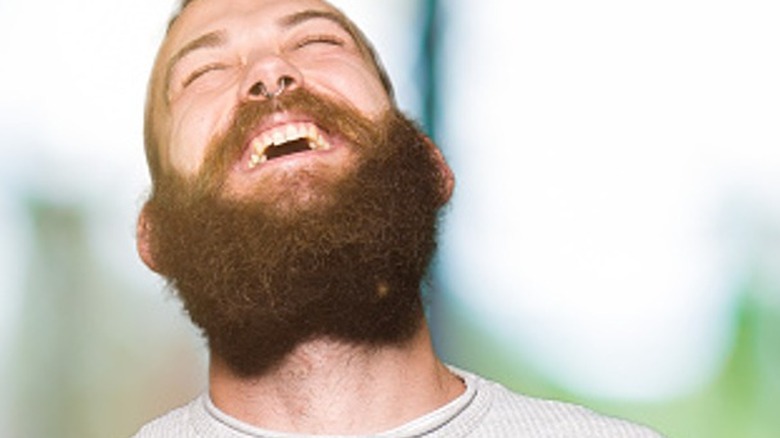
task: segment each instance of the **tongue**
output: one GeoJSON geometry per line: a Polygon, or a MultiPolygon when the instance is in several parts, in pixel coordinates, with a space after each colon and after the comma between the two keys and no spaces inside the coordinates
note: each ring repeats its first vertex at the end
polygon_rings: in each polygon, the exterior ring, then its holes
{"type": "Polygon", "coordinates": [[[311,150],[307,139],[299,139],[276,146],[271,147],[266,150],[265,154],[269,160],[297,153],[311,150]]]}

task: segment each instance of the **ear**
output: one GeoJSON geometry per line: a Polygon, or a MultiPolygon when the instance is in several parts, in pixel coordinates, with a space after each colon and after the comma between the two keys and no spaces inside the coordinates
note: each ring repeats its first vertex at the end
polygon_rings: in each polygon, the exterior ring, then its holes
{"type": "Polygon", "coordinates": [[[446,204],[450,199],[453,193],[455,185],[455,178],[453,173],[441,151],[435,143],[426,135],[422,136],[432,155],[441,175],[442,184],[440,190],[441,197],[440,200],[440,205],[446,204]]]}
{"type": "Polygon", "coordinates": [[[139,215],[136,230],[136,244],[138,253],[143,262],[152,270],[159,273],[160,272],[154,258],[154,253],[151,234],[151,224],[148,215],[148,204],[145,204],[139,215]]]}

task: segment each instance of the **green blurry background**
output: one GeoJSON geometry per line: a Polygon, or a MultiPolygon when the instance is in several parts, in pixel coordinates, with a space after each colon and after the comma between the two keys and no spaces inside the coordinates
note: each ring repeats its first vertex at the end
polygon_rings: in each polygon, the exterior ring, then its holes
{"type": "MultiPolygon", "coordinates": [[[[780,306],[780,64],[780,6],[768,1],[543,2],[395,0],[391,1],[337,0],[374,40],[398,88],[399,102],[440,144],[458,174],[457,194],[443,221],[441,249],[425,292],[437,348],[449,363],[481,373],[523,393],[583,403],[598,410],[652,425],[671,437],[776,437],[780,428],[780,306]]],[[[134,254],[134,219],[148,190],[141,134],[146,79],[174,2],[6,1],[0,2],[0,142],[0,292],[0,437],[129,437],[142,424],[204,390],[206,348],[163,281],[147,271],[134,254]]]]}

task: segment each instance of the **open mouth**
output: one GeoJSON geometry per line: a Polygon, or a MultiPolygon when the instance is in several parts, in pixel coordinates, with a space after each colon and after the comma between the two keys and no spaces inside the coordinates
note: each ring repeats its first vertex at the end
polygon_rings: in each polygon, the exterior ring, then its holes
{"type": "Polygon", "coordinates": [[[312,123],[305,122],[288,124],[275,127],[264,132],[250,141],[250,154],[247,166],[250,170],[266,162],[280,158],[311,151],[325,151],[330,150],[332,146],[325,137],[320,129],[312,123]]]}

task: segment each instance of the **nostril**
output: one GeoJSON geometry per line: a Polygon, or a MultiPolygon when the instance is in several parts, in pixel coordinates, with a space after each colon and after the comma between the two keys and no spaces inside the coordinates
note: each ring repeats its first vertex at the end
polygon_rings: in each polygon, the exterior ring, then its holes
{"type": "Polygon", "coordinates": [[[260,98],[273,99],[278,97],[296,82],[292,77],[286,75],[279,78],[277,82],[277,88],[272,92],[268,90],[263,81],[258,81],[249,88],[248,93],[252,98],[260,98]]]}
{"type": "Polygon", "coordinates": [[[269,94],[268,93],[264,84],[260,81],[257,81],[249,90],[249,94],[256,97],[262,96],[266,96],[269,94]]]}
{"type": "Polygon", "coordinates": [[[279,89],[283,90],[287,88],[292,85],[293,85],[294,81],[293,77],[287,76],[283,76],[278,80],[279,88],[279,89]]]}
{"type": "Polygon", "coordinates": [[[290,85],[294,84],[294,78],[285,75],[279,78],[277,82],[278,88],[273,92],[268,92],[268,90],[264,89],[265,95],[268,99],[274,99],[278,97],[284,93],[290,85]]]}

